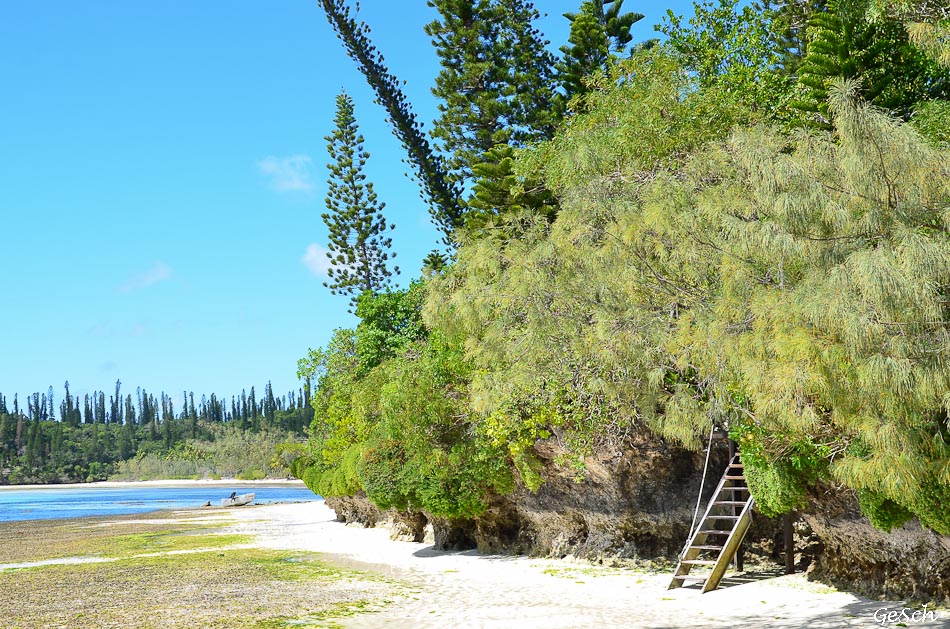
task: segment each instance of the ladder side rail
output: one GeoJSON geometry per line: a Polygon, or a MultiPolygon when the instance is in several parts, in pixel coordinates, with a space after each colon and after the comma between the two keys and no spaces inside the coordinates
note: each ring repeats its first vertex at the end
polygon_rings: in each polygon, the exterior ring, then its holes
{"type": "Polygon", "coordinates": [[[724,575],[726,569],[735,555],[751,524],[751,513],[755,503],[754,499],[750,496],[738,519],[734,524],[720,554],[703,587],[703,593],[716,589],[724,575]]]}

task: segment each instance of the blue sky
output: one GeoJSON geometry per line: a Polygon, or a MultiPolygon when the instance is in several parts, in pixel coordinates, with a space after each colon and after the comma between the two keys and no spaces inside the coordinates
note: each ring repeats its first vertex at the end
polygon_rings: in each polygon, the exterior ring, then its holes
{"type": "MultiPolygon", "coordinates": [[[[139,386],[151,391],[232,394],[271,380],[277,394],[297,387],[296,362],[309,348],[325,344],[334,328],[354,325],[345,298],[330,296],[313,253],[327,244],[323,222],[326,170],[325,135],[331,130],[335,95],[344,87],[355,99],[357,116],[371,156],[367,172],[396,227],[392,240],[405,285],[439,239],[415,185],[407,179],[401,151],[363,79],[332,32],[314,0],[145,1],[7,2],[0,25],[0,266],[0,391],[10,398],[54,386],[58,401],[67,378],[74,394],[111,389],[119,378],[126,393],[139,386]]],[[[360,16],[372,26],[374,40],[428,128],[437,108],[429,89],[439,69],[435,53],[421,27],[435,16],[424,1],[363,0],[360,16]]],[[[535,5],[548,15],[538,25],[556,47],[565,41],[567,22],[560,14],[577,9],[580,0],[541,0],[535,5]]],[[[625,8],[647,14],[635,33],[638,40],[650,38],[668,5],[683,14],[691,2],[627,3],[625,8]]]]}

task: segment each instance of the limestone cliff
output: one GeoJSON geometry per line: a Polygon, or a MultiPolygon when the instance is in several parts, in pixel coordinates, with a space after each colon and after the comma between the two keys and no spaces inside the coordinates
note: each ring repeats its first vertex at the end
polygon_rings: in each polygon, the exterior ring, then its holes
{"type": "MultiPolygon", "coordinates": [[[[437,549],[476,549],[488,553],[507,553],[562,557],[568,555],[592,559],[607,557],[649,559],[660,557],[673,558],[680,552],[688,536],[702,477],[705,453],[686,450],[654,439],[639,438],[618,449],[605,449],[586,459],[582,472],[555,463],[565,452],[551,441],[537,447],[545,481],[535,493],[520,485],[510,494],[492,497],[487,511],[472,520],[451,520],[427,514],[380,512],[363,496],[327,499],[327,504],[336,510],[339,520],[371,526],[389,521],[402,539],[424,539],[427,524],[437,549]]],[[[757,550],[773,556],[777,551],[777,527],[774,521],[759,518],[750,535],[757,550]]],[[[727,450],[724,442],[715,443],[703,492],[702,509],[715,487],[726,464],[727,450]]]]}
{"type": "MultiPolygon", "coordinates": [[[[704,453],[685,450],[659,441],[643,439],[627,444],[622,450],[604,451],[586,459],[583,474],[555,463],[562,451],[553,443],[542,444],[537,452],[544,465],[544,482],[536,493],[519,486],[512,494],[492,497],[488,510],[473,520],[450,520],[419,512],[381,512],[363,496],[327,499],[341,521],[370,525],[387,524],[396,538],[430,542],[442,550],[476,548],[485,553],[508,553],[563,557],[569,555],[596,560],[607,558],[675,558],[687,539],[702,475],[704,453]]],[[[797,569],[808,569],[810,577],[871,597],[950,601],[950,538],[921,527],[916,519],[889,533],[875,529],[860,512],[854,493],[825,485],[814,489],[796,527],[797,569]]],[[[783,565],[783,548],[779,522],[758,515],[743,546],[747,552],[783,565]]],[[[725,443],[717,443],[713,449],[703,497],[704,507],[724,470],[727,456],[725,443]]]]}
{"type": "Polygon", "coordinates": [[[874,528],[860,512],[854,492],[823,485],[812,491],[808,508],[802,516],[822,545],[810,573],[811,577],[867,596],[893,598],[911,598],[919,600],[950,600],[950,536],[941,536],[921,526],[915,519],[887,533],[874,528]]]}

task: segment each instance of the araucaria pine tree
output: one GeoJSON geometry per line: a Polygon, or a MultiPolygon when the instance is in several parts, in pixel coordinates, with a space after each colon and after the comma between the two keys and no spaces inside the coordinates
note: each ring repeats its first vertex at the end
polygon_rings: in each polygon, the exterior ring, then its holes
{"type": "Polygon", "coordinates": [[[429,205],[433,221],[444,234],[444,243],[448,244],[453,231],[463,223],[464,211],[461,199],[462,189],[450,176],[442,159],[433,149],[401,88],[402,82],[388,70],[384,58],[371,42],[369,25],[355,18],[359,11],[358,2],[353,12],[347,5],[346,0],[318,0],[318,4],[323,8],[331,25],[344,44],[348,54],[356,63],[377,97],[377,101],[386,111],[394,133],[407,152],[408,161],[413,167],[422,189],[422,197],[429,205]]]}
{"type": "Polygon", "coordinates": [[[858,81],[861,98],[892,114],[908,118],[917,104],[930,99],[946,99],[950,91],[946,69],[938,67],[911,43],[904,23],[886,16],[868,21],[868,0],[829,0],[825,10],[811,15],[808,26],[806,52],[798,77],[802,94],[795,106],[804,111],[813,113],[819,125],[831,128],[831,118],[827,109],[830,83],[837,77],[858,81]]]}
{"type": "Polygon", "coordinates": [[[613,53],[622,54],[627,50],[632,39],[630,27],[644,17],[641,13],[621,13],[623,0],[584,0],[578,13],[564,13],[571,23],[568,44],[560,47],[563,57],[558,66],[559,79],[567,97],[587,93],[588,89],[584,81],[589,76],[600,70],[606,70],[613,53]]]}
{"type": "Polygon", "coordinates": [[[544,48],[547,42],[533,24],[540,16],[531,1],[523,0],[429,0],[428,5],[438,11],[439,17],[424,27],[431,38],[442,66],[432,92],[440,100],[439,113],[431,135],[442,141],[443,149],[449,154],[448,163],[455,176],[463,180],[471,178],[473,165],[486,161],[486,153],[498,144],[518,147],[551,137],[556,121],[552,108],[554,100],[554,57],[544,48]]]}
{"type": "Polygon", "coordinates": [[[333,293],[350,295],[353,308],[358,297],[365,292],[378,293],[388,288],[392,274],[400,272],[397,266],[390,272],[386,261],[396,253],[390,253],[391,239],[385,234],[395,226],[387,222],[383,214],[385,204],[378,201],[371,182],[367,182],[363,169],[370,154],[364,150],[364,138],[359,133],[352,99],[343,91],[336,100],[335,130],[327,137],[330,160],[326,204],[328,212],[321,215],[329,230],[328,257],[332,265],[328,271],[329,281],[324,283],[333,293]]]}

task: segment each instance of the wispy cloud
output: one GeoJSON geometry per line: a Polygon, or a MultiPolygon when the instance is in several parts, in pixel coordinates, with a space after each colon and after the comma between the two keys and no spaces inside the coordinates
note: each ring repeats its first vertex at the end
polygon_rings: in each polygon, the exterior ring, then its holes
{"type": "Polygon", "coordinates": [[[278,191],[282,192],[297,191],[311,191],[314,186],[311,175],[311,168],[312,160],[310,156],[305,154],[297,154],[286,157],[268,156],[257,163],[258,169],[270,179],[271,186],[278,191]]]}
{"type": "Polygon", "coordinates": [[[314,275],[320,277],[328,277],[328,272],[331,266],[330,260],[327,256],[327,250],[314,242],[308,246],[304,255],[302,256],[301,261],[310,271],[314,275]]]}
{"type": "Polygon", "coordinates": [[[168,280],[172,277],[172,268],[162,261],[156,261],[146,270],[131,277],[119,286],[119,291],[123,293],[128,293],[168,280]]]}

